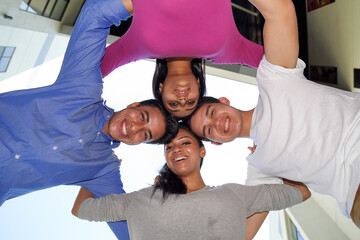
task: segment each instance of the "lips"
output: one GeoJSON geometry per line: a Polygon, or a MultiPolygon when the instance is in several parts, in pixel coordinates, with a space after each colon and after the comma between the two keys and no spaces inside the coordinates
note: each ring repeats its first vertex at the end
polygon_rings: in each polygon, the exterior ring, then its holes
{"type": "Polygon", "coordinates": [[[120,128],[119,131],[122,136],[128,138],[128,131],[129,133],[128,125],[126,119],[120,124],[120,128]]]}
{"type": "Polygon", "coordinates": [[[185,96],[189,94],[190,90],[188,89],[184,90],[176,90],[174,91],[177,96],[185,96]]]}
{"type": "Polygon", "coordinates": [[[175,157],[174,162],[176,163],[187,159],[187,157],[185,156],[177,156],[179,157],[175,157]]]}

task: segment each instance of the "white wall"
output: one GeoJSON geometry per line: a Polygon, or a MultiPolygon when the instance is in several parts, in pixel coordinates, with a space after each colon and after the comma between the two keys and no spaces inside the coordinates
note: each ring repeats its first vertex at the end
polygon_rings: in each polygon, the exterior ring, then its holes
{"type": "Polygon", "coordinates": [[[360,49],[359,45],[360,39],[360,1],[356,0],[336,0],[335,2],[321,8],[308,12],[307,18],[308,28],[309,52],[309,65],[330,66],[336,66],[338,69],[338,87],[345,90],[356,91],[360,89],[354,89],[353,85],[353,68],[360,68],[360,49]]]}
{"type": "Polygon", "coordinates": [[[16,47],[15,51],[6,72],[4,73],[0,73],[0,81],[32,68],[38,64],[58,57],[64,54],[66,49],[69,38],[69,36],[63,35],[54,35],[49,38],[49,34],[47,33],[39,32],[0,25],[0,46],[7,46],[16,47]],[[47,43],[51,46],[46,47],[47,43]]]}

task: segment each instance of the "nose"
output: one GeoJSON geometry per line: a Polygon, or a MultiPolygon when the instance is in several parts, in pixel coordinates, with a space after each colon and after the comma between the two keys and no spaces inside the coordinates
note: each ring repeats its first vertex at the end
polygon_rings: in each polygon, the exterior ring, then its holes
{"type": "Polygon", "coordinates": [[[133,134],[135,134],[140,131],[142,131],[145,127],[143,123],[141,123],[133,122],[131,125],[130,129],[133,134]]]}
{"type": "Polygon", "coordinates": [[[182,106],[184,106],[187,100],[187,97],[183,96],[184,97],[179,97],[178,100],[182,106]]]}
{"type": "Polygon", "coordinates": [[[181,146],[177,145],[175,145],[173,151],[173,153],[176,153],[174,154],[182,152],[182,150],[181,146]]]}

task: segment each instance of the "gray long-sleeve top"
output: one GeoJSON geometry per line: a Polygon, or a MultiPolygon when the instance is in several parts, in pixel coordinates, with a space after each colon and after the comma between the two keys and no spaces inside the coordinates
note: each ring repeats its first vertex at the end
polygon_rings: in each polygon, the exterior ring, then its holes
{"type": "Polygon", "coordinates": [[[257,212],[282,209],[302,202],[302,194],[298,189],[287,185],[270,185],[248,186],[236,184],[226,184],[218,187],[211,187],[207,186],[203,189],[186,194],[170,195],[166,201],[162,203],[162,191],[158,189],[152,197],[153,188],[151,187],[127,194],[109,195],[101,198],[85,200],[81,205],[79,211],[79,218],[94,221],[116,221],[127,220],[131,240],[160,240],[177,239],[181,240],[212,239],[245,239],[246,218],[257,212]]]}

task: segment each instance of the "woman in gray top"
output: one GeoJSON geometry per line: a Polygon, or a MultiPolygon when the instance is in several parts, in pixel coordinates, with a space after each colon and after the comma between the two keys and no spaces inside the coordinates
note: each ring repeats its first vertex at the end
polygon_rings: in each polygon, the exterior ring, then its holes
{"type": "Polygon", "coordinates": [[[259,227],[254,221],[247,222],[247,218],[258,212],[282,209],[301,202],[311,196],[305,185],[297,183],[289,183],[289,185],[273,185],[245,186],[238,184],[227,184],[216,187],[206,186],[200,174],[200,168],[206,151],[202,143],[187,127],[181,126],[177,135],[172,141],[165,145],[166,162],[155,185],[132,193],[117,195],[109,195],[95,200],[90,192],[82,187],[72,209],[72,213],[82,219],[93,221],[118,221],[127,220],[129,232],[131,239],[155,239],[159,240],[178,239],[246,239],[251,239],[259,227]]]}

